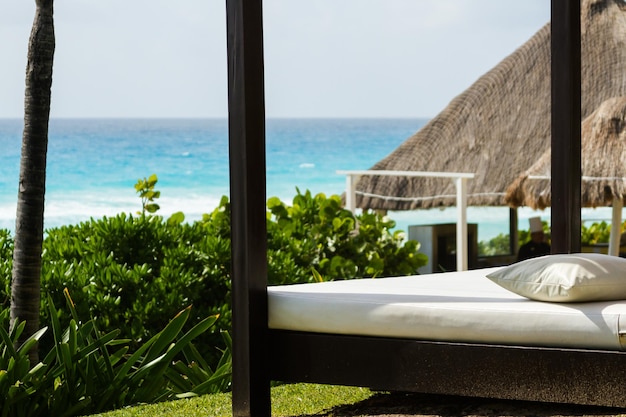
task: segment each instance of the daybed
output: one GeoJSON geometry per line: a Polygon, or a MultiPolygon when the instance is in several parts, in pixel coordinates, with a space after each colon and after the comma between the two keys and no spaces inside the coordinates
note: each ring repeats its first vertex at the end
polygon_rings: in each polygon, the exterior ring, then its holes
{"type": "MultiPolygon", "coordinates": [[[[406,390],[422,392],[617,406],[626,406],[626,354],[606,346],[596,330],[569,345],[538,346],[544,343],[528,340],[531,335],[516,338],[516,332],[509,332],[510,340],[474,340],[459,336],[469,332],[461,326],[455,327],[452,338],[413,334],[379,334],[380,327],[371,334],[330,333],[331,329],[269,328],[265,220],[265,133],[262,0],[227,0],[231,201],[233,304],[233,414],[237,416],[270,415],[270,380],[346,384],[389,390],[406,390]]],[[[580,4],[567,0],[552,0],[552,155],[557,156],[552,163],[552,211],[560,214],[552,219],[552,253],[580,252],[580,4]]],[[[280,307],[281,289],[269,289],[273,310],[280,307]]],[[[333,320],[322,320],[324,325],[332,325],[333,320]]],[[[486,299],[481,305],[492,305],[486,299]]],[[[273,312],[272,323],[276,326],[273,312]]]]}
{"type": "MultiPolygon", "coordinates": [[[[304,381],[366,386],[379,389],[574,403],[626,406],[626,387],[623,381],[626,369],[626,338],[626,300],[570,303],[535,301],[516,294],[491,281],[485,276],[502,270],[502,267],[461,272],[269,287],[270,378],[282,381],[304,381]]],[[[626,260],[617,258],[626,270],[626,260]]]]}

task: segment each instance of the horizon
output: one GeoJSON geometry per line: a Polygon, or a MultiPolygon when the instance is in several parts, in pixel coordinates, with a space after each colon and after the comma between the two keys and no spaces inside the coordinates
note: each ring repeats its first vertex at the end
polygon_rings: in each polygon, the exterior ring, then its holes
{"type": "MultiPolygon", "coordinates": [[[[70,117],[60,116],[52,117],[51,115],[50,120],[227,120],[229,116],[210,117],[212,116],[175,116],[171,117],[165,116],[140,116],[136,117],[132,116],[108,116],[98,117],[86,116],[70,117]]],[[[313,116],[266,116],[264,120],[430,120],[430,117],[380,117],[358,116],[335,117],[313,116]]],[[[23,116],[17,117],[0,117],[0,120],[23,120],[23,116]]]]}

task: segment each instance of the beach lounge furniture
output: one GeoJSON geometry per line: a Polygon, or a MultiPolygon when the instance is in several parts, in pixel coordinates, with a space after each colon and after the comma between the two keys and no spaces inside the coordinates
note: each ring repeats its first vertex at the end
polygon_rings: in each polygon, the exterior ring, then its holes
{"type": "MultiPolygon", "coordinates": [[[[264,106],[262,17],[261,0],[227,0],[229,83],[229,132],[230,140],[233,277],[233,414],[237,416],[270,415],[270,380],[355,385],[379,389],[614,406],[626,406],[626,354],[603,344],[596,345],[596,333],[588,334],[589,344],[583,339],[571,344],[545,343],[528,334],[516,340],[438,338],[426,335],[379,334],[379,328],[370,333],[325,329],[311,329],[299,324],[293,328],[283,324],[268,325],[268,320],[283,316],[278,310],[284,293],[296,290],[281,288],[267,288],[266,276],[264,106]]],[[[552,163],[554,188],[552,210],[560,213],[552,221],[553,253],[577,252],[580,243],[580,112],[580,8],[568,0],[552,0],[552,149],[560,158],[552,163]]],[[[330,291],[339,306],[367,283],[352,281],[335,285],[341,288],[330,291]]],[[[482,305],[491,306],[493,301],[469,289],[467,296],[482,305]]],[[[447,280],[476,279],[474,270],[445,276],[447,280]]],[[[367,298],[382,296],[370,287],[367,298]]],[[[507,298],[506,292],[498,292],[495,298],[507,298]]],[[[321,324],[332,324],[334,320],[326,317],[321,324]]],[[[384,289],[395,297],[398,290],[384,289]]],[[[511,304],[527,301],[515,297],[511,304]]],[[[469,333],[462,325],[456,331],[469,333]]],[[[458,297],[438,294],[434,297],[458,297]]]]}
{"type": "MultiPolygon", "coordinates": [[[[269,375],[274,380],[296,382],[300,381],[367,386],[375,389],[575,403],[626,406],[623,378],[626,367],[626,300],[565,303],[530,300],[498,285],[485,276],[525,266],[521,263],[512,266],[406,277],[381,278],[269,287],[269,375]]],[[[598,254],[566,255],[584,263],[608,261],[614,260],[619,284],[625,288],[622,277],[626,259],[598,254]]],[[[544,258],[523,262],[532,265],[549,260],[544,258]]],[[[548,256],[553,263],[565,255],[548,256]]]]}

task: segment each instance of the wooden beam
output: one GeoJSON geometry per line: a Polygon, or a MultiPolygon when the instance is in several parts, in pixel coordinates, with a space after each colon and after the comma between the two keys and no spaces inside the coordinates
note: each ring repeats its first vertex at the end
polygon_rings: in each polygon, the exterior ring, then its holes
{"type": "Polygon", "coordinates": [[[227,0],[227,30],[230,169],[232,281],[233,333],[233,416],[270,416],[270,395],[267,353],[267,288],[266,187],[264,79],[262,0],[227,0]]]}
{"type": "Polygon", "coordinates": [[[552,172],[552,194],[551,215],[552,253],[566,253],[581,252],[581,135],[581,42],[580,17],[581,9],[579,0],[551,0],[551,84],[552,104],[551,108],[552,156],[551,162],[552,172]]]}
{"type": "Polygon", "coordinates": [[[622,382],[626,371],[626,352],[512,346],[412,340],[408,339],[310,333],[270,330],[271,340],[272,376],[277,380],[371,387],[376,390],[414,392],[547,402],[626,407],[626,385],[622,382]]]}
{"type": "Polygon", "coordinates": [[[468,260],[468,248],[469,244],[468,237],[467,212],[467,184],[468,178],[457,178],[455,181],[456,192],[457,196],[456,201],[457,220],[456,225],[456,247],[457,271],[464,271],[468,270],[469,261],[468,260]]]}
{"type": "Polygon", "coordinates": [[[509,208],[509,253],[513,255],[517,255],[519,248],[519,242],[518,219],[518,212],[517,208],[509,208]]]}

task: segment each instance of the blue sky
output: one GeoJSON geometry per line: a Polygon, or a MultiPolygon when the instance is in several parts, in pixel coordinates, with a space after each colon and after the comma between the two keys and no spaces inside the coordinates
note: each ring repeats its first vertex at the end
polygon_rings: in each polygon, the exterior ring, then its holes
{"type": "MultiPolygon", "coordinates": [[[[544,0],[268,0],[263,2],[265,21],[266,98],[268,117],[432,117],[484,73],[526,41],[549,20],[550,1],[544,0]]],[[[225,0],[55,0],[55,17],[57,44],[54,69],[52,117],[227,117],[225,0]]],[[[3,0],[0,4],[0,117],[22,117],[27,42],[32,22],[35,0],[3,0]]]]}

